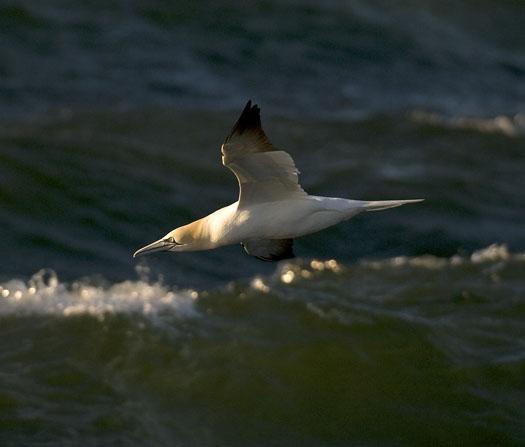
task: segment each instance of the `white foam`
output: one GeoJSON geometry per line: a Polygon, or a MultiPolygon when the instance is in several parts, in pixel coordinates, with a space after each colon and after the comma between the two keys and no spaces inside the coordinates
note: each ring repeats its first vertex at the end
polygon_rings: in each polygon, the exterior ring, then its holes
{"type": "Polygon", "coordinates": [[[474,263],[478,263],[500,261],[505,261],[510,260],[512,256],[509,252],[507,246],[504,244],[499,245],[497,244],[493,244],[487,247],[476,251],[470,256],[470,260],[474,263]]]}
{"type": "Polygon", "coordinates": [[[359,268],[374,270],[386,270],[406,268],[412,268],[428,270],[441,270],[447,268],[456,268],[470,264],[495,264],[491,268],[501,268],[501,263],[512,262],[520,262],[525,261],[525,253],[510,253],[506,244],[493,244],[487,247],[475,251],[470,255],[461,255],[457,254],[450,257],[439,257],[431,255],[411,256],[399,256],[387,259],[373,260],[362,260],[355,266],[346,266],[332,259],[328,260],[310,259],[297,259],[279,264],[273,274],[268,277],[255,276],[250,283],[250,288],[262,293],[276,292],[275,288],[281,285],[288,286],[305,281],[314,280],[325,275],[343,275],[347,272],[359,268]]]}
{"type": "Polygon", "coordinates": [[[155,316],[168,311],[172,314],[183,317],[196,316],[197,312],[194,306],[194,302],[198,295],[196,291],[189,290],[183,291],[176,291],[165,286],[160,283],[150,283],[144,280],[131,281],[130,280],[104,287],[92,285],[81,281],[68,284],[59,281],[55,273],[48,270],[41,270],[26,282],[14,279],[0,284],[0,315],[45,314],[67,317],[86,314],[102,318],[108,314],[126,313],[141,314],[147,316],[155,316]]]}
{"type": "MultiPolygon", "coordinates": [[[[78,281],[70,284],[59,281],[55,273],[48,270],[41,270],[28,281],[14,279],[0,284],[0,315],[29,314],[47,314],[67,317],[85,314],[103,318],[106,314],[130,313],[153,317],[167,312],[172,316],[189,317],[200,315],[194,305],[196,299],[207,294],[207,291],[177,290],[158,282],[151,282],[146,279],[148,272],[139,269],[138,273],[144,279],[134,281],[130,280],[105,286],[94,285],[86,281],[78,281]]],[[[490,270],[483,270],[489,273],[507,262],[525,262],[525,253],[510,253],[506,245],[493,244],[467,256],[455,255],[449,258],[445,258],[428,255],[411,257],[403,256],[379,260],[362,260],[355,267],[374,270],[393,269],[408,267],[431,270],[454,268],[468,264],[487,264],[490,270]]],[[[313,280],[326,275],[342,275],[355,268],[347,267],[334,260],[311,260],[298,259],[279,264],[274,274],[268,277],[256,276],[249,283],[250,289],[265,293],[274,292],[281,286],[291,286],[296,283],[313,280]]]]}
{"type": "Polygon", "coordinates": [[[489,262],[516,261],[520,261],[525,260],[525,254],[519,253],[510,253],[505,244],[493,244],[489,246],[475,251],[469,256],[455,255],[449,258],[438,257],[430,255],[425,255],[412,257],[406,256],[401,256],[383,260],[371,261],[366,260],[359,263],[363,266],[377,270],[387,267],[391,267],[398,268],[407,266],[412,267],[422,268],[430,270],[437,270],[451,266],[453,267],[463,265],[467,263],[477,264],[489,262]]]}
{"type": "Polygon", "coordinates": [[[477,118],[459,117],[449,118],[433,113],[429,113],[421,111],[416,111],[411,114],[411,117],[414,121],[419,122],[434,124],[456,129],[461,129],[474,130],[485,133],[500,133],[509,136],[516,136],[525,133],[525,115],[521,114],[517,114],[513,117],[505,116],[497,116],[493,118],[477,118]]]}

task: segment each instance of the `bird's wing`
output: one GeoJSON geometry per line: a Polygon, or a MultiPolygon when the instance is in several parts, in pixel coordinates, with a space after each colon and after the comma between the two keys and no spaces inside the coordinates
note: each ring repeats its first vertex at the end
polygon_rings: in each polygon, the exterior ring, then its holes
{"type": "Polygon", "coordinates": [[[277,149],[270,143],[261,126],[260,113],[259,107],[248,101],[241,115],[221,148],[223,165],[232,170],[238,180],[240,189],[239,196],[239,206],[244,206],[250,204],[276,201],[296,197],[303,197],[307,195],[298,182],[298,171],[291,156],[287,153],[277,149]]]}
{"type": "Polygon", "coordinates": [[[283,259],[289,259],[294,257],[293,248],[293,239],[249,239],[241,243],[245,251],[250,255],[265,261],[277,261],[283,259]]]}

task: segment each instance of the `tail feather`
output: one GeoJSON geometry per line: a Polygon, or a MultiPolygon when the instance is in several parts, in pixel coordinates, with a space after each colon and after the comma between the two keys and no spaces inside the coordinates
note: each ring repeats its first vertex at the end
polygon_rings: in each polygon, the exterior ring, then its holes
{"type": "Polygon", "coordinates": [[[374,201],[364,202],[363,206],[365,209],[365,211],[378,211],[396,207],[406,204],[413,203],[421,202],[425,199],[411,199],[407,200],[394,200],[378,201],[374,201]]]}

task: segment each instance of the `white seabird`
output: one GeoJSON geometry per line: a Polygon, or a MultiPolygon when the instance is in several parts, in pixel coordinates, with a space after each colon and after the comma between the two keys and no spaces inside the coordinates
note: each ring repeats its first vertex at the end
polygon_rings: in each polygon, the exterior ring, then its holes
{"type": "Polygon", "coordinates": [[[287,153],[272,146],[261,127],[260,108],[249,101],[221,148],[222,164],[234,172],[239,184],[239,199],[234,203],[218,210],[205,217],[171,231],[160,239],[136,251],[133,257],[159,251],[193,251],[213,249],[222,246],[240,243],[248,254],[267,261],[274,261],[293,257],[293,239],[316,232],[346,220],[364,211],[378,211],[424,200],[422,199],[374,201],[364,201],[308,195],[298,183],[298,171],[291,156],[287,153]]]}

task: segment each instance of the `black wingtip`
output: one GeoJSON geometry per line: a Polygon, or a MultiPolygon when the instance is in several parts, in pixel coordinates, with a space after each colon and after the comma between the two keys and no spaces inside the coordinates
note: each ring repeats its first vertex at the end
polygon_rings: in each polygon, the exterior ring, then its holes
{"type": "Polygon", "coordinates": [[[261,129],[260,109],[257,104],[252,105],[252,101],[248,100],[239,118],[233,127],[232,130],[226,139],[226,141],[235,133],[241,134],[248,130],[252,130],[261,129]]]}
{"type": "Polygon", "coordinates": [[[241,133],[245,130],[261,127],[260,113],[260,109],[256,103],[252,105],[252,101],[248,100],[234,128],[241,133]]]}

